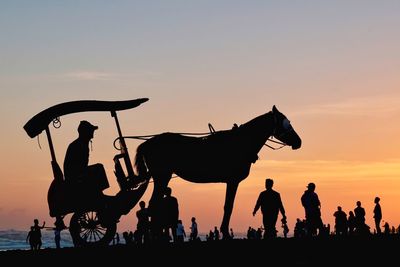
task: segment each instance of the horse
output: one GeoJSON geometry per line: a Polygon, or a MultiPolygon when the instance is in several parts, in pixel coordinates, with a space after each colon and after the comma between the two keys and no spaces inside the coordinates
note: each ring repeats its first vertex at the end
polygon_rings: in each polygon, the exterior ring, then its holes
{"type": "Polygon", "coordinates": [[[136,152],[135,163],[136,171],[140,177],[153,178],[154,188],[149,204],[149,210],[160,202],[171,178],[174,173],[185,180],[196,183],[226,183],[226,190],[223,219],[220,228],[224,238],[229,238],[229,224],[234,204],[235,197],[239,183],[248,177],[252,163],[256,162],[259,152],[270,137],[274,137],[286,145],[291,146],[293,150],[300,148],[302,141],[286,117],[274,105],[272,110],[249,121],[239,126],[235,125],[232,129],[213,132],[203,137],[196,137],[167,132],[156,135],[139,145],[136,152]]]}

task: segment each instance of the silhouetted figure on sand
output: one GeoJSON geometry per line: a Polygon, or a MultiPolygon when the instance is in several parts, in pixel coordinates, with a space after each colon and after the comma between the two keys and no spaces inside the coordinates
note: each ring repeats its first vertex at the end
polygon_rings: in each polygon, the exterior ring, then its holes
{"type": "Polygon", "coordinates": [[[381,207],[379,201],[380,203],[380,199],[379,197],[375,197],[374,201],[375,205],[373,212],[374,214],[374,218],[376,230],[377,234],[381,234],[381,229],[380,225],[382,218],[382,214],[381,207]]]}
{"type": "Polygon", "coordinates": [[[353,211],[349,211],[348,222],[348,233],[350,236],[354,235],[356,226],[356,219],[353,211]]]}
{"type": "Polygon", "coordinates": [[[190,237],[190,241],[195,241],[197,239],[198,235],[198,226],[196,220],[195,216],[194,218],[193,216],[191,219],[191,225],[190,229],[191,229],[190,237]]]}
{"type": "Polygon", "coordinates": [[[216,241],[220,240],[220,232],[217,227],[216,225],[214,228],[213,237],[214,235],[214,240],[216,241]]]}
{"type": "Polygon", "coordinates": [[[302,238],[306,236],[305,227],[305,221],[304,221],[299,218],[297,218],[294,230],[294,237],[297,238],[302,238]]]}
{"type": "Polygon", "coordinates": [[[357,200],[356,204],[356,208],[354,209],[355,219],[355,233],[358,235],[365,235],[370,233],[369,230],[369,226],[365,224],[365,214],[366,216],[365,209],[361,206],[361,202],[357,200]]]}
{"type": "Polygon", "coordinates": [[[214,232],[211,230],[210,229],[208,236],[208,240],[206,241],[214,241],[214,232]]]}
{"type": "Polygon", "coordinates": [[[255,232],[255,238],[256,240],[260,240],[262,239],[262,235],[263,231],[262,227],[259,227],[255,232]]]}
{"type": "Polygon", "coordinates": [[[390,227],[388,222],[385,222],[384,227],[384,233],[386,236],[390,235],[390,227]]]}
{"type": "Polygon", "coordinates": [[[317,194],[315,192],[316,187],[314,183],[309,183],[307,187],[308,188],[303,194],[301,198],[301,202],[305,210],[306,222],[307,236],[316,236],[318,228],[318,234],[324,233],[324,228],[323,223],[321,217],[321,210],[320,212],[321,204],[317,194]]]}
{"type": "Polygon", "coordinates": [[[37,236],[36,234],[33,226],[31,226],[26,238],[26,242],[29,242],[30,246],[31,251],[32,250],[36,250],[37,236]]]}
{"type": "Polygon", "coordinates": [[[57,217],[55,222],[54,225],[55,225],[54,230],[54,235],[56,247],[58,249],[62,247],[60,245],[61,241],[61,231],[67,228],[64,223],[62,217],[57,217]]]}
{"type": "Polygon", "coordinates": [[[171,231],[173,237],[173,241],[176,242],[176,231],[179,215],[179,208],[178,201],[175,197],[170,194],[172,194],[172,190],[170,187],[166,187],[165,193],[164,197],[162,201],[162,207],[163,219],[162,217],[163,223],[164,235],[168,238],[170,237],[170,233],[171,231]]]}
{"type": "Polygon", "coordinates": [[[337,209],[333,215],[334,215],[335,219],[335,231],[336,235],[341,236],[346,236],[347,234],[347,230],[348,226],[347,221],[347,214],[343,211],[341,206],[338,206],[337,209]]]}
{"type": "Polygon", "coordinates": [[[34,219],[34,225],[32,226],[31,227],[27,237],[27,242],[29,239],[29,243],[32,250],[38,250],[41,248],[42,244],[42,240],[41,229],[43,229],[45,227],[45,223],[44,221],[42,226],[39,226],[39,222],[38,219],[34,219]]]}
{"type": "Polygon", "coordinates": [[[133,243],[133,234],[132,232],[124,231],[122,234],[123,237],[125,241],[125,244],[129,245],[133,243]]]}
{"type": "Polygon", "coordinates": [[[178,220],[177,226],[176,229],[176,237],[175,242],[178,243],[183,243],[184,241],[185,236],[186,238],[186,233],[184,227],[182,223],[182,220],[178,220]]]}
{"type": "Polygon", "coordinates": [[[149,241],[150,229],[150,219],[149,212],[145,205],[147,205],[146,204],[143,200],[139,202],[140,209],[136,212],[137,222],[138,240],[134,240],[139,244],[141,244],[145,243],[145,244],[149,241]]]}
{"type": "Polygon", "coordinates": [[[261,211],[263,216],[264,238],[272,238],[277,236],[276,224],[279,212],[281,212],[283,218],[286,220],[285,210],[284,209],[280,195],[280,194],[272,189],[273,185],[273,180],[269,178],[265,180],[265,184],[266,190],[260,193],[253,211],[253,215],[254,217],[258,210],[261,206],[261,211]]]}

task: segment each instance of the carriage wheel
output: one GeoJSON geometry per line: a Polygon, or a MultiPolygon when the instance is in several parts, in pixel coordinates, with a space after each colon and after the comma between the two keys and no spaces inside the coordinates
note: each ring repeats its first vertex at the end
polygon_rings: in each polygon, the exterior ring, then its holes
{"type": "Polygon", "coordinates": [[[90,246],[103,246],[107,245],[111,242],[115,235],[116,231],[116,222],[112,223],[109,223],[105,226],[100,224],[97,211],[89,211],[83,212],[75,212],[71,218],[70,223],[70,232],[75,246],[81,246],[85,247],[90,246]]]}

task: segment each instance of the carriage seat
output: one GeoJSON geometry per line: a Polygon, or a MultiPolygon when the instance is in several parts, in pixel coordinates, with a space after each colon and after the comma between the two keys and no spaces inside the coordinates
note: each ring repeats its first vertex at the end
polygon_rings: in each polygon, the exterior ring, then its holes
{"type": "Polygon", "coordinates": [[[104,195],[102,192],[105,188],[110,188],[103,164],[96,164],[88,166],[87,173],[81,181],[74,182],[65,180],[62,172],[57,163],[51,162],[54,170],[55,176],[48,190],[48,204],[51,217],[67,214],[85,206],[90,205],[96,205],[104,195]]]}

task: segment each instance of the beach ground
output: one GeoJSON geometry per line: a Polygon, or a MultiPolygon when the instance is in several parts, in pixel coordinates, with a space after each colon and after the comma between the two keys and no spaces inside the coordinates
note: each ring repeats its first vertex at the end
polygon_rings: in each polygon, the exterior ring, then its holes
{"type": "Polygon", "coordinates": [[[395,235],[386,237],[379,237],[373,236],[366,238],[343,238],[331,237],[325,238],[303,239],[287,238],[289,239],[278,238],[274,240],[238,240],[203,242],[186,242],[182,244],[155,244],[143,247],[120,245],[101,248],[77,248],[45,249],[39,251],[19,250],[13,250],[0,252],[0,259],[15,264],[27,262],[36,266],[65,264],[69,265],[92,264],[130,264],[141,263],[164,265],[191,265],[206,264],[212,265],[227,264],[236,265],[236,263],[259,264],[266,265],[270,264],[286,266],[323,266],[330,265],[345,266],[367,264],[386,264],[391,263],[395,264],[399,263],[397,251],[400,246],[400,236],[395,235]]]}

